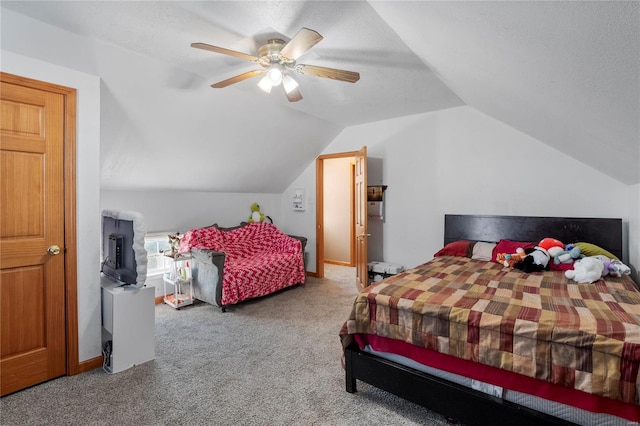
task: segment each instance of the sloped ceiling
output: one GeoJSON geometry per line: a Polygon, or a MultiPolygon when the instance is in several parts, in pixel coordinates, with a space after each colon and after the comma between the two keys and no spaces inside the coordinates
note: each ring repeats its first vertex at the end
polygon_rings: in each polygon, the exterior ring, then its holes
{"type": "Polygon", "coordinates": [[[110,189],[130,188],[143,189],[165,188],[241,192],[281,192],[344,127],[468,104],[627,184],[640,183],[640,16],[638,2],[448,2],[444,1],[380,2],[349,1],[245,2],[3,2],[2,31],[2,48],[99,75],[102,79],[102,187],[110,189]],[[248,61],[190,48],[191,42],[203,42],[251,54],[270,37],[291,38],[302,26],[317,30],[325,38],[297,62],[358,71],[362,78],[355,84],[308,76],[297,76],[304,100],[290,104],[278,90],[267,95],[256,88],[257,79],[250,79],[223,89],[211,89],[208,85],[256,67],[248,61]],[[4,17],[15,12],[64,30],[35,32],[4,17]],[[84,37],[81,47],[71,33],[84,37]]]}
{"type": "Polygon", "coordinates": [[[640,1],[594,2],[590,1],[476,2],[417,2],[404,3],[400,8],[388,2],[371,2],[372,6],[418,56],[466,103],[627,184],[640,183],[640,1]]]}

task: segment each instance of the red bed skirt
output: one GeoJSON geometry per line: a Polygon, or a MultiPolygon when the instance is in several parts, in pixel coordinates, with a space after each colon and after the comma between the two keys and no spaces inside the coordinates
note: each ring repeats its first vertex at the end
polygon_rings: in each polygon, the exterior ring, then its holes
{"type": "Polygon", "coordinates": [[[596,413],[604,413],[614,415],[631,421],[640,422],[640,407],[611,399],[535,379],[527,376],[474,362],[413,345],[405,342],[369,334],[355,334],[354,337],[361,349],[368,344],[376,351],[396,354],[411,359],[424,365],[515,391],[539,397],[596,413]]]}

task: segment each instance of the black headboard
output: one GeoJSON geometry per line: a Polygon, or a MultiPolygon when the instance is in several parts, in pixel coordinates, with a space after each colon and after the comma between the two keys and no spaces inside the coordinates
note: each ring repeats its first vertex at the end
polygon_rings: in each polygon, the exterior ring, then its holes
{"type": "Polygon", "coordinates": [[[620,259],[623,258],[622,220],[614,218],[572,218],[550,217],[502,216],[480,215],[447,215],[445,217],[445,228],[444,241],[445,245],[456,240],[464,240],[496,242],[502,239],[509,239],[519,241],[537,242],[546,237],[558,239],[564,243],[585,242],[592,243],[609,251],[620,259]]]}

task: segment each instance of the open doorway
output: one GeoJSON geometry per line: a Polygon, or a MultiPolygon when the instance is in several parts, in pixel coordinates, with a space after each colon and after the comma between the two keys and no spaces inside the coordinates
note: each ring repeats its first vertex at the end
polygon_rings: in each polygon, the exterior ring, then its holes
{"type": "MultiPolygon", "coordinates": [[[[325,277],[325,261],[329,265],[355,267],[358,263],[358,255],[359,251],[356,245],[357,240],[356,236],[357,226],[356,216],[366,205],[358,207],[358,193],[356,189],[356,165],[359,158],[363,158],[362,151],[347,152],[323,155],[316,158],[316,196],[317,202],[316,209],[316,265],[317,277],[325,277]]],[[[366,162],[366,150],[364,156],[366,162]]]]}
{"type": "Polygon", "coordinates": [[[355,157],[342,157],[324,160],[323,186],[324,224],[323,228],[324,234],[324,263],[339,266],[355,267],[354,250],[354,189],[355,157]]]}

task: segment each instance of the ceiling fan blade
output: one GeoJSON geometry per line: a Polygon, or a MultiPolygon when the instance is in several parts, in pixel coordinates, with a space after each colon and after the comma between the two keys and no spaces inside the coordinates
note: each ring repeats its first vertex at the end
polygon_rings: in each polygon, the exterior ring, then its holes
{"type": "Polygon", "coordinates": [[[255,62],[259,61],[258,57],[243,53],[211,45],[204,43],[192,43],[191,47],[210,51],[236,57],[250,61],[255,62]]]}
{"type": "Polygon", "coordinates": [[[289,59],[295,60],[324,38],[320,34],[313,30],[303,27],[282,49],[280,53],[283,56],[289,59]]]}
{"type": "Polygon", "coordinates": [[[289,102],[295,102],[299,101],[303,98],[301,94],[301,93],[297,87],[289,92],[288,92],[284,89],[284,85],[280,85],[283,87],[283,91],[289,102]]]}
{"type": "Polygon", "coordinates": [[[263,69],[258,70],[254,70],[250,71],[244,73],[230,78],[211,85],[211,87],[216,88],[223,88],[228,86],[258,75],[262,74],[267,71],[263,69]]]}
{"type": "Polygon", "coordinates": [[[312,65],[296,64],[295,70],[302,74],[309,75],[354,83],[359,80],[360,76],[359,72],[355,72],[337,69],[312,65]]]}

